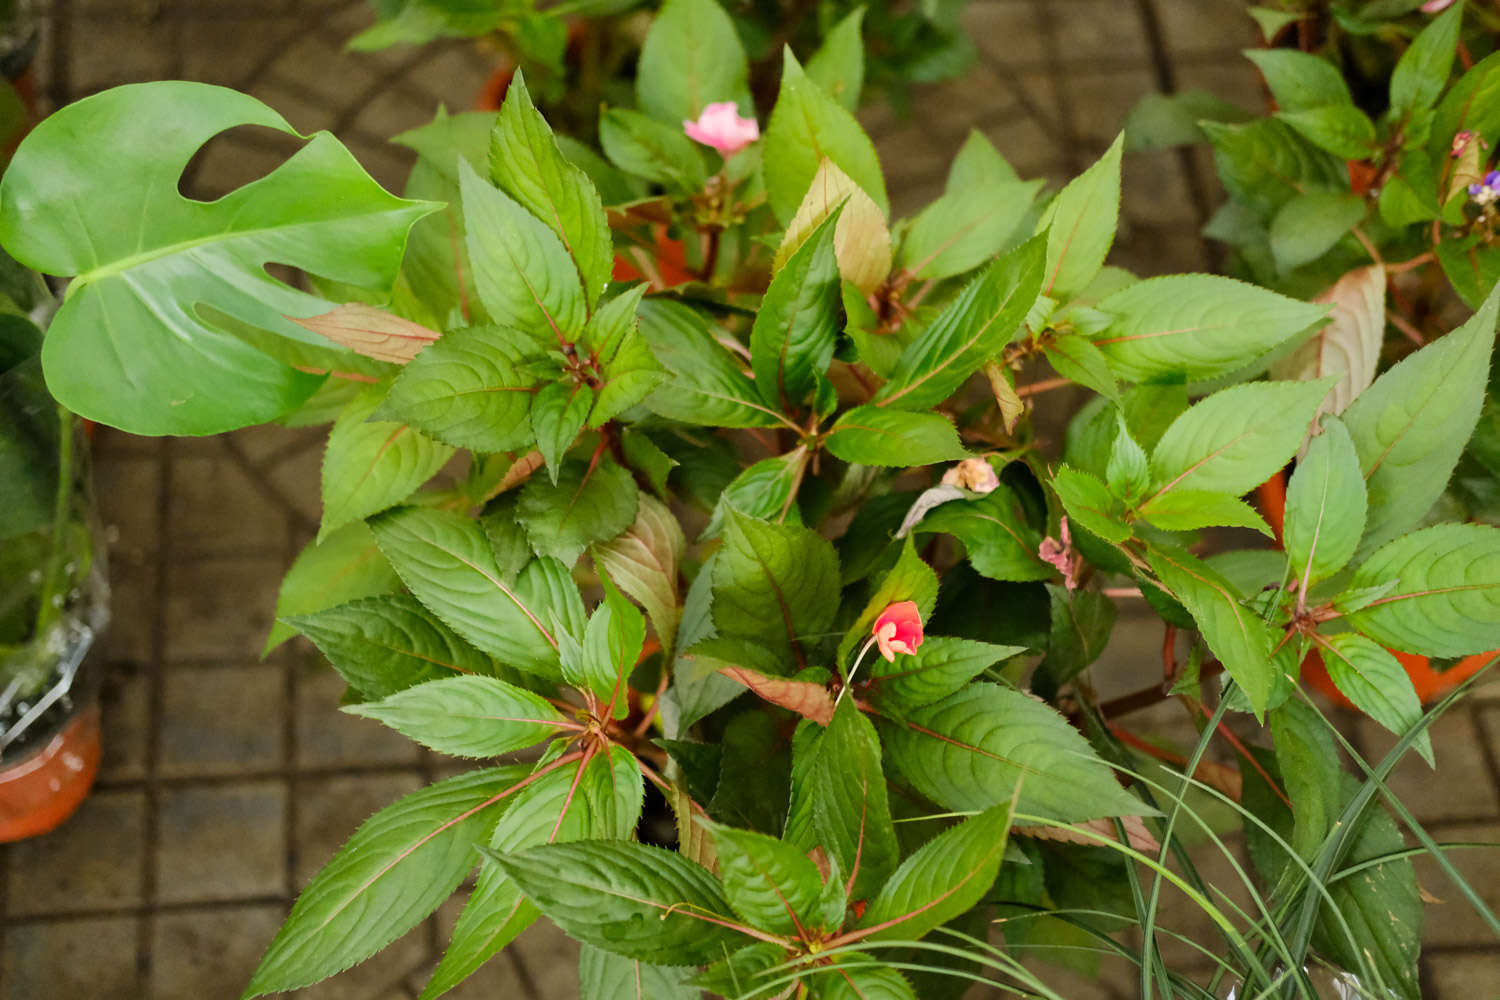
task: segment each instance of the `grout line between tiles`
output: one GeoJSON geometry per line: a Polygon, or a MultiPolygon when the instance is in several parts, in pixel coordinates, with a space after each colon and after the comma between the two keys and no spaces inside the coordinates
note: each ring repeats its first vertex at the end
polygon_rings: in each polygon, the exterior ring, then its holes
{"type": "Polygon", "coordinates": [[[157,861],[160,838],[161,790],[156,780],[161,752],[161,732],[165,710],[165,656],[166,642],[165,611],[171,576],[172,534],[170,520],[174,441],[165,436],[157,443],[158,469],[157,550],[154,594],[149,606],[153,619],[150,633],[149,672],[144,791],[144,820],[141,883],[145,910],[138,925],[137,954],[137,982],[143,987],[149,979],[152,958],[151,949],[155,926],[154,920],[160,876],[157,861]]]}

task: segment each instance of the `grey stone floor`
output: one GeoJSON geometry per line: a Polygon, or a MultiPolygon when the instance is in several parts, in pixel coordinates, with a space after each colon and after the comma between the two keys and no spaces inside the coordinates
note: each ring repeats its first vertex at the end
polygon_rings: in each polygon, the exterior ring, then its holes
{"type": "MultiPolygon", "coordinates": [[[[446,765],[375,724],[336,712],[341,685],[310,648],[296,642],[259,661],[280,575],[317,526],[321,437],[315,432],[254,429],[208,440],[145,440],[101,430],[94,449],[101,504],[118,537],[113,546],[114,625],[106,643],[105,760],[97,790],[71,822],[53,835],[0,850],[0,1000],[207,1000],[236,996],[297,890],[369,813],[442,772],[446,765]]],[[[1028,175],[1065,179],[1104,149],[1133,101],[1150,90],[1198,86],[1253,106],[1262,96],[1240,50],[1254,35],[1233,0],[976,0],[967,17],[983,61],[968,78],[926,91],[910,120],[869,111],[898,210],[920,204],[940,189],[947,162],[970,127],[980,127],[1028,175]]],[[[55,0],[39,68],[52,106],[121,82],[178,77],[234,85],[267,100],[301,130],[333,129],[385,184],[398,186],[409,161],[383,138],[428,119],[437,103],[467,107],[490,68],[485,57],[465,43],[370,56],[343,53],[341,43],[369,17],[358,0],[55,0]]],[[[1439,780],[1417,764],[1398,773],[1396,787],[1438,839],[1500,841],[1500,685],[1492,684],[1435,731],[1439,780]]],[[[1214,260],[1196,230],[1216,196],[1210,163],[1165,154],[1127,159],[1121,263],[1143,272],[1202,269],[1214,260]]],[[[1429,864],[1423,884],[1448,903],[1429,907],[1424,995],[1468,1000],[1500,996],[1500,957],[1493,940],[1429,864]]],[[[562,999],[577,992],[570,944],[541,925],[453,996],[562,999]]],[[[381,956],[300,996],[378,1000],[414,997],[457,912],[447,907],[381,956]]],[[[281,150],[247,140],[221,145],[200,165],[200,184],[228,188],[279,163],[281,150]]],[[[1125,628],[1098,675],[1102,686],[1132,687],[1131,672],[1157,663],[1156,636],[1141,628],[1125,628]]],[[[1500,907],[1500,852],[1469,851],[1455,858],[1492,906],[1500,907]]],[[[1129,988],[1077,983],[1069,997],[1132,997],[1129,988]]],[[[1358,725],[1351,730],[1369,751],[1380,749],[1382,735],[1358,725]]],[[[1162,714],[1161,730],[1181,732],[1182,720],[1162,714]]]]}

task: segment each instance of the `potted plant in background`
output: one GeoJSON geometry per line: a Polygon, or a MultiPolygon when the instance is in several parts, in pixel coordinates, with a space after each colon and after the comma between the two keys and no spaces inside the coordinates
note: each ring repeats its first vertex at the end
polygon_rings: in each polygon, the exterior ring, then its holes
{"type": "MultiPolygon", "coordinates": [[[[180,172],[209,137],[247,122],[291,132],[279,115],[244,94],[183,82],[118,87],[61,110],[28,137],[0,186],[0,242],[31,267],[74,278],[42,350],[49,386],[86,415],[141,433],[205,434],[284,417],[330,420],[321,529],[284,581],[279,628],[308,636],[349,683],[348,709],[447,754],[488,762],[392,803],[365,823],[306,888],[248,986],[247,996],[299,988],[365,960],[478,875],[425,997],[443,995],[542,916],[584,943],[579,974],[585,997],[952,997],[977,981],[1058,998],[1027,957],[1062,950],[1123,956],[1158,996],[1317,995],[1319,976],[1376,996],[1416,997],[1423,905],[1399,820],[1498,935],[1500,922],[1383,781],[1459,693],[1427,712],[1389,649],[1455,657],[1500,647],[1500,528],[1426,516],[1481,418],[1500,295],[1488,288],[1471,316],[1358,386],[1354,372],[1265,372],[1330,329],[1331,306],[1206,273],[1141,279],[1105,264],[1117,223],[1123,141],[1059,191],[1045,195],[977,134],[956,155],[944,195],[908,219],[892,220],[876,152],[849,111],[864,71],[859,48],[843,50],[815,75],[789,52],[765,127],[750,117],[749,63],[733,22],[712,0],[672,0],[651,25],[632,107],[602,112],[598,148],[557,140],[519,77],[498,113],[445,116],[400,138],[420,154],[405,199],[381,191],[331,135],[318,134],[276,171],[212,203],[180,196],[180,172]],[[1117,600],[1142,601],[1163,619],[1164,675],[1141,702],[1175,699],[1200,730],[1193,746],[1162,747],[1131,727],[1128,704],[1100,703],[1088,674],[1114,627],[1117,600]],[[1309,650],[1322,650],[1340,690],[1399,738],[1389,755],[1365,762],[1306,694],[1299,668],[1309,650]],[[1257,877],[1245,912],[1204,881],[1187,834],[1221,850],[1228,827],[1245,831],[1257,877]],[[1164,893],[1184,898],[1210,925],[1193,944],[1214,966],[1198,978],[1168,963],[1164,893]],[[1295,459],[1279,551],[1246,494],[1295,459]],[[1046,440],[1033,419],[1069,384],[1095,393],[1061,442],[1046,440]],[[677,814],[675,851],[639,842],[636,831],[649,784],[677,814]],[[460,452],[467,460],[457,484],[429,483],[460,452]],[[305,286],[272,278],[270,262],[306,271],[305,286]],[[1205,551],[1201,531],[1236,530],[1222,551],[1205,551]],[[663,230],[682,253],[662,267],[663,230]]],[[[1449,73],[1452,53],[1419,69],[1428,105],[1490,79],[1449,73]]]]}
{"type": "Polygon", "coordinates": [[[77,418],[54,401],[44,385],[39,356],[43,336],[29,316],[45,319],[55,306],[41,280],[6,257],[3,262],[4,311],[0,313],[0,510],[6,511],[0,530],[0,842],[46,833],[67,818],[89,792],[100,756],[99,712],[95,699],[99,678],[85,658],[107,618],[107,590],[99,528],[88,475],[87,442],[77,418]]]}

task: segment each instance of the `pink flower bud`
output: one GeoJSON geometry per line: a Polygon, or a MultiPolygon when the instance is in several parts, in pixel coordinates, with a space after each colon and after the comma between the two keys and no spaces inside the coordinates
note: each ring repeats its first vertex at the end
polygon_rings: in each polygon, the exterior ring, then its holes
{"type": "Polygon", "coordinates": [[[1063,576],[1066,588],[1070,591],[1077,588],[1077,575],[1081,566],[1081,558],[1072,550],[1069,524],[1067,518],[1063,517],[1060,522],[1061,542],[1051,537],[1045,538],[1039,546],[1038,554],[1039,558],[1056,568],[1063,576]]]}
{"type": "Polygon", "coordinates": [[[923,642],[923,628],[918,606],[912,600],[890,604],[875,621],[872,631],[881,654],[888,662],[894,661],[895,653],[913,654],[923,642]]]}
{"type": "Polygon", "coordinates": [[[757,122],[752,118],[740,118],[735,102],[718,102],[705,105],[697,121],[683,120],[684,133],[691,139],[714,148],[727,158],[758,139],[760,135],[757,122]]]}
{"type": "Polygon", "coordinates": [[[1428,0],[1420,6],[1420,10],[1425,13],[1432,14],[1439,13],[1453,4],[1454,0],[1428,0]]]}
{"type": "Polygon", "coordinates": [[[990,463],[982,458],[969,458],[961,461],[946,471],[941,480],[941,484],[956,486],[974,493],[985,494],[993,492],[1000,484],[998,476],[990,463]]]}

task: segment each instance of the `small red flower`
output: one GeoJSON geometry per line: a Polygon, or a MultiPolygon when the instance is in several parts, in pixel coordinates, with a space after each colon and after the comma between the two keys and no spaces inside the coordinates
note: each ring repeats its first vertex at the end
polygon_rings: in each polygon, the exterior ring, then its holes
{"type": "Polygon", "coordinates": [[[890,604],[875,621],[872,631],[881,654],[888,662],[893,661],[896,653],[913,654],[923,641],[923,628],[919,609],[915,602],[905,601],[890,604]]]}

